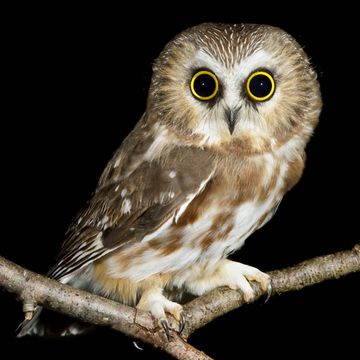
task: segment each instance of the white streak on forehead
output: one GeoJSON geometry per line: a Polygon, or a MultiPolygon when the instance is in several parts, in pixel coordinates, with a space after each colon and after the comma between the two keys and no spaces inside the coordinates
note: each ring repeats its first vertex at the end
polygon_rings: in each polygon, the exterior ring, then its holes
{"type": "Polygon", "coordinates": [[[257,51],[245,58],[238,64],[234,66],[233,71],[240,74],[241,78],[247,78],[251,73],[260,68],[270,69],[274,67],[276,64],[274,57],[269,53],[265,50],[262,49],[257,51]]]}
{"type": "Polygon", "coordinates": [[[259,68],[271,68],[275,66],[276,62],[274,58],[270,53],[263,49],[259,49],[254,52],[250,55],[246,57],[229,69],[223,64],[205,51],[200,50],[195,54],[192,66],[194,68],[198,67],[199,68],[203,67],[207,68],[212,71],[218,76],[220,80],[228,79],[229,77],[236,78],[245,78],[249,76],[252,72],[259,68]]]}
{"type": "Polygon", "coordinates": [[[218,76],[219,76],[223,73],[225,69],[223,65],[212,56],[206,52],[202,50],[198,50],[193,59],[192,68],[207,68],[213,72],[218,76]]]}

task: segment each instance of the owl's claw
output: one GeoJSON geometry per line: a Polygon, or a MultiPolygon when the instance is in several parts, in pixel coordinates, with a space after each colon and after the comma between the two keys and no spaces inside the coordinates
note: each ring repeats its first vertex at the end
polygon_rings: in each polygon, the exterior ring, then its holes
{"type": "MultiPolygon", "coordinates": [[[[181,318],[178,320],[179,324],[179,330],[178,332],[180,336],[184,330],[187,321],[186,318],[185,314],[182,310],[179,316],[181,318]]],[[[168,341],[170,341],[170,330],[168,322],[166,319],[161,319],[159,322],[165,333],[168,341]]]]}
{"type": "Polygon", "coordinates": [[[133,344],[135,348],[141,351],[144,349],[140,346],[139,345],[136,341],[133,341],[133,344]]]}
{"type": "Polygon", "coordinates": [[[179,324],[179,334],[183,331],[186,321],[181,305],[166,298],[162,293],[162,288],[152,288],[144,292],[137,306],[138,309],[145,311],[149,311],[164,331],[168,340],[170,340],[170,328],[167,319],[168,314],[172,315],[179,324]]]}
{"type": "Polygon", "coordinates": [[[160,323],[166,335],[168,341],[170,341],[170,336],[169,325],[166,319],[162,319],[161,321],[160,319],[160,323]]]}
{"type": "Polygon", "coordinates": [[[180,313],[179,330],[179,335],[181,335],[186,325],[186,317],[184,312],[183,311],[180,313]]]}
{"type": "Polygon", "coordinates": [[[268,301],[272,295],[272,282],[271,277],[267,287],[267,297],[266,295],[265,303],[269,302],[268,301]]]}

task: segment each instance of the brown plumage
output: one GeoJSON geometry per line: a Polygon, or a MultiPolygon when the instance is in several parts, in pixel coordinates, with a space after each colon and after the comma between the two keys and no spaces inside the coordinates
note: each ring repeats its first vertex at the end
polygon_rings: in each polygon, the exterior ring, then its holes
{"type": "MultiPolygon", "coordinates": [[[[270,281],[267,275],[252,267],[226,260],[228,255],[241,247],[248,236],[271,218],[285,193],[298,181],[303,170],[305,157],[304,148],[318,121],[321,105],[319,85],[305,53],[292,37],[280,29],[263,25],[245,25],[203,24],[183,32],[168,44],[154,64],[146,111],[135,128],[124,141],[104,170],[94,196],[70,228],[56,264],[49,275],[62,282],[89,290],[148,311],[164,325],[166,311],[181,321],[181,306],[167,298],[171,295],[179,299],[185,291],[197,295],[223,284],[242,291],[246,300],[250,300],[254,294],[247,280],[257,280],[265,290],[270,281]]],[[[25,325],[19,335],[45,332],[38,317],[25,325]]],[[[61,333],[76,333],[77,329],[71,327],[61,333]]]]}

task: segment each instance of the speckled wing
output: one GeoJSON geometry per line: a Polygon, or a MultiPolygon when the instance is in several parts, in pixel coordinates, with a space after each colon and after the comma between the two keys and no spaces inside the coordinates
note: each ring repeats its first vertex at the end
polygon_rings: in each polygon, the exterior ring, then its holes
{"type": "Polygon", "coordinates": [[[140,124],[134,130],[125,140],[107,166],[100,180],[97,190],[86,208],[81,212],[69,231],[58,258],[57,264],[50,272],[49,276],[66,283],[75,272],[111,252],[116,250],[120,250],[142,240],[146,235],[155,231],[171,217],[175,219],[204,188],[211,178],[213,171],[211,156],[205,151],[199,148],[174,144],[163,133],[150,132],[140,124]],[[168,142],[165,147],[159,142],[168,142]],[[161,151],[156,152],[156,145],[161,151]]]}

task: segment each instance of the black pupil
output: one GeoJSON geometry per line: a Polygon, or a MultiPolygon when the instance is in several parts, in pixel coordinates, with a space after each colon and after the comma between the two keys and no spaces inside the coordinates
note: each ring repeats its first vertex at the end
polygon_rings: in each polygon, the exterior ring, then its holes
{"type": "Polygon", "coordinates": [[[214,93],[216,89],[216,85],[215,81],[210,75],[206,74],[201,74],[195,79],[194,84],[194,89],[197,95],[201,97],[209,97],[214,94],[214,93]]]}
{"type": "Polygon", "coordinates": [[[272,84],[270,80],[267,76],[263,75],[260,74],[253,77],[250,82],[249,86],[251,94],[256,97],[261,98],[268,96],[271,93],[272,89],[272,84]]]}

